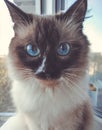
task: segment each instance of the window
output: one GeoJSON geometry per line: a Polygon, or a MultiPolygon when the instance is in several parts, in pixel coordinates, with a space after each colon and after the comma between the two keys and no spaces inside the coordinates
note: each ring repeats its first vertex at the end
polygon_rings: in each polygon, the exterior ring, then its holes
{"type": "MultiPolygon", "coordinates": [[[[102,9],[101,4],[102,6],[102,1],[100,0],[88,0],[88,7],[89,11],[90,9],[92,10],[88,12],[87,15],[88,16],[92,15],[92,17],[85,20],[84,29],[85,34],[87,35],[89,40],[92,45],[91,46],[90,67],[89,71],[90,79],[90,92],[89,92],[92,99],[93,106],[95,110],[97,115],[102,118],[102,72],[102,26],[102,18],[101,20],[102,9]]],[[[1,114],[2,116],[2,112],[12,112],[14,111],[14,107],[12,105],[11,100],[9,95],[9,91],[11,84],[11,83],[8,77],[6,68],[5,63],[6,65],[6,56],[8,52],[8,47],[11,37],[13,36],[13,32],[11,28],[12,24],[11,20],[7,11],[7,9],[4,3],[4,1],[0,1],[0,18],[1,16],[0,25],[0,71],[0,117],[0,124],[4,118],[2,119],[1,114]]],[[[43,15],[54,14],[57,12],[61,11],[65,11],[75,0],[14,0],[10,0],[16,3],[20,8],[29,13],[41,14],[43,15]]]]}

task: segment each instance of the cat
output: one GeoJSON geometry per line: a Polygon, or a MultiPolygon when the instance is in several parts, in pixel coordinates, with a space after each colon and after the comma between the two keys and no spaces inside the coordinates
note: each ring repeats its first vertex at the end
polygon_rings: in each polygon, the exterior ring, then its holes
{"type": "Polygon", "coordinates": [[[58,14],[45,16],[26,13],[20,9],[15,5],[7,0],[4,0],[9,10],[12,20],[14,23],[14,32],[15,34],[11,41],[9,48],[8,61],[8,72],[12,81],[12,86],[11,93],[14,104],[17,109],[16,116],[12,117],[2,126],[0,130],[93,130],[93,113],[89,97],[87,93],[88,83],[88,73],[87,75],[89,56],[89,46],[90,44],[87,38],[83,32],[83,22],[84,22],[87,9],[87,0],[78,0],[65,12],[58,14]]]}

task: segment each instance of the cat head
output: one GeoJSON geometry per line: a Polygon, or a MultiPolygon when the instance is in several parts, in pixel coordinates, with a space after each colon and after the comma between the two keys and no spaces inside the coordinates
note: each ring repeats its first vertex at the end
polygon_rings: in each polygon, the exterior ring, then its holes
{"type": "Polygon", "coordinates": [[[82,76],[83,73],[86,69],[88,63],[88,59],[89,43],[86,37],[83,33],[83,21],[84,21],[87,8],[87,0],[78,0],[64,13],[46,16],[42,16],[30,14],[28,14],[24,12],[12,3],[7,0],[3,0],[5,1],[10,13],[12,19],[14,23],[14,29],[15,35],[13,39],[12,38],[11,43],[9,47],[9,53],[8,57],[9,61],[9,68],[13,74],[12,78],[22,79],[26,79],[35,78],[44,81],[55,81],[61,79],[62,77],[73,80],[77,79],[77,78],[82,76]]]}

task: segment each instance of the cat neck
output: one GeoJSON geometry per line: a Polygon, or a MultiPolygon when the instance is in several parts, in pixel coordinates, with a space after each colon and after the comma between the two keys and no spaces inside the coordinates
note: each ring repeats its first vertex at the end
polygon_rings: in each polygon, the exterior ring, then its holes
{"type": "Polygon", "coordinates": [[[88,84],[87,76],[84,76],[80,82],[74,83],[73,82],[73,86],[68,83],[68,81],[65,82],[64,79],[61,80],[59,85],[57,86],[53,89],[50,87],[45,87],[36,80],[31,81],[26,83],[24,82],[22,82],[14,81],[12,89],[12,92],[13,100],[17,108],[17,111],[24,114],[25,118],[26,118],[27,122],[30,122],[30,127],[34,128],[34,124],[32,121],[36,122],[36,123],[38,126],[40,122],[40,126],[43,127],[44,130],[47,129],[45,124],[49,121],[49,117],[50,119],[50,125],[55,123],[53,122],[59,119],[56,118],[60,117],[57,115],[63,115],[63,113],[69,113],[88,100],[88,98],[87,91],[84,89],[88,84]],[[83,84],[84,86],[81,85],[83,84]]]}

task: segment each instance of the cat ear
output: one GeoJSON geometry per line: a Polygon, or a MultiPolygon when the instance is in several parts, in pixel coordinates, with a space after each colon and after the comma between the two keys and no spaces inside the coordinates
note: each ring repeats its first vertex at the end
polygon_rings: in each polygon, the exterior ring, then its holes
{"type": "Polygon", "coordinates": [[[11,16],[12,20],[15,24],[24,23],[22,24],[29,23],[33,20],[32,19],[31,15],[24,12],[15,5],[9,1],[8,0],[4,0],[7,6],[11,16]]]}
{"type": "Polygon", "coordinates": [[[60,19],[63,20],[67,20],[71,19],[75,21],[76,22],[81,22],[82,23],[84,21],[86,12],[87,10],[87,0],[77,0],[66,12],[60,15],[60,19]]]}

